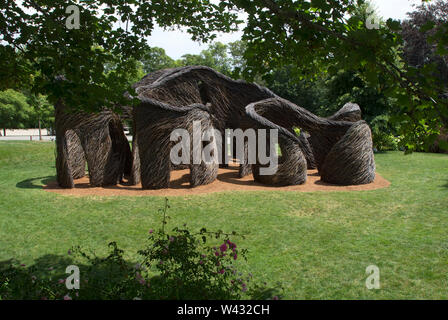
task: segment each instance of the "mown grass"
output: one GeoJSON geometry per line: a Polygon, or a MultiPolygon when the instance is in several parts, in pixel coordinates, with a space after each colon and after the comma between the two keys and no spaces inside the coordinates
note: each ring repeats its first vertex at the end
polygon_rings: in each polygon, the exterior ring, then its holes
{"type": "MultiPolygon", "coordinates": [[[[320,192],[306,193],[284,192],[231,192],[183,197],[170,197],[169,228],[187,223],[193,229],[208,228],[243,233],[247,237],[237,241],[238,245],[249,250],[248,263],[243,268],[253,273],[255,278],[272,285],[281,281],[287,299],[448,299],[448,155],[416,153],[406,156],[399,152],[376,154],[377,171],[392,183],[389,188],[371,191],[353,192],[320,192]],[[365,268],[372,264],[381,268],[381,290],[367,290],[365,268]]],[[[136,260],[136,251],[144,246],[148,230],[160,226],[160,217],[157,210],[164,205],[162,197],[69,197],[43,191],[40,187],[55,175],[53,143],[27,142],[0,142],[0,261],[15,258],[27,264],[42,263],[54,266],[67,258],[67,249],[77,244],[104,254],[108,242],[115,241],[126,251],[129,260],[136,260]]]]}

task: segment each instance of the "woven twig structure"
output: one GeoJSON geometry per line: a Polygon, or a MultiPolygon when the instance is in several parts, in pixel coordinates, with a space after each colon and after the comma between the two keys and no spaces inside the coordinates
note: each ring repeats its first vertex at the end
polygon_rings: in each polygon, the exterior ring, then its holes
{"type": "MultiPolygon", "coordinates": [[[[362,120],[361,110],[358,104],[351,103],[347,103],[338,111],[333,115],[327,118],[328,120],[337,121],[341,121],[356,122],[362,120]]],[[[308,169],[317,169],[316,161],[314,157],[313,148],[311,145],[313,142],[317,145],[314,146],[315,149],[319,150],[319,139],[310,139],[310,134],[305,132],[302,129],[300,136],[302,144],[301,145],[308,163],[308,169]]]]}
{"type": "Polygon", "coordinates": [[[375,178],[375,166],[371,133],[371,130],[365,121],[358,121],[351,126],[346,133],[331,149],[327,155],[324,163],[320,172],[321,180],[325,182],[342,185],[358,185],[367,184],[373,182],[375,178]]]}
{"type": "MultiPolygon", "coordinates": [[[[284,128],[270,121],[259,114],[255,111],[257,103],[254,103],[247,106],[247,114],[258,124],[254,126],[258,129],[270,129],[277,130],[278,134],[278,143],[280,148],[281,154],[277,161],[277,166],[272,174],[264,174],[259,171],[263,168],[266,169],[270,165],[261,165],[257,153],[257,163],[252,165],[252,169],[254,180],[261,183],[276,186],[296,185],[305,183],[307,176],[307,160],[301,149],[303,143],[302,139],[284,128]]],[[[269,135],[266,135],[266,141],[267,155],[272,159],[273,154],[277,154],[277,150],[273,150],[276,146],[271,147],[269,135]]],[[[258,144],[260,141],[258,136],[258,144]]]]}
{"type": "MultiPolygon", "coordinates": [[[[347,121],[336,121],[329,118],[321,118],[302,108],[284,99],[278,98],[271,98],[247,105],[246,111],[249,117],[263,127],[278,129],[280,136],[279,143],[283,154],[284,145],[292,149],[294,144],[302,151],[307,149],[306,142],[299,139],[286,128],[296,127],[310,133],[311,148],[318,169],[323,181],[344,185],[366,184],[373,182],[375,175],[374,159],[370,129],[364,121],[351,122],[347,121]]],[[[292,165],[283,169],[283,164],[279,164],[279,170],[290,173],[289,179],[299,175],[295,170],[299,164],[292,162],[284,162],[292,165]]],[[[341,112],[350,115],[346,118],[354,119],[353,112],[341,112]]],[[[301,166],[302,174],[306,174],[306,167],[301,166]]],[[[288,151],[286,155],[288,157],[292,152],[288,151]]],[[[261,179],[254,174],[255,179],[261,179]]],[[[347,104],[343,109],[348,110],[347,104]]]]}
{"type": "MultiPolygon", "coordinates": [[[[240,80],[236,81],[217,72],[210,68],[202,66],[190,66],[159,71],[149,74],[134,86],[140,100],[149,99],[141,105],[147,105],[145,109],[153,115],[154,119],[162,119],[167,115],[162,111],[167,105],[172,112],[180,111],[191,104],[209,105],[207,111],[211,117],[211,125],[220,132],[223,138],[227,129],[240,129],[244,130],[253,126],[245,112],[246,104],[271,97],[277,96],[269,90],[254,83],[248,83],[240,80]],[[149,111],[149,106],[153,106],[155,111],[149,111]]],[[[247,156],[244,161],[240,161],[239,177],[243,177],[251,173],[251,166],[247,162],[247,156]]],[[[137,137],[139,150],[149,141],[141,141],[138,132],[137,137]]],[[[136,128],[136,133],[143,129],[144,123],[136,128]]],[[[140,152],[140,160],[143,167],[144,155],[140,152]]],[[[222,142],[222,150],[225,150],[225,138],[222,142]]],[[[142,177],[144,172],[149,169],[141,167],[142,177]]],[[[184,126],[188,123],[176,123],[184,126]]],[[[142,122],[136,118],[136,122],[142,122]]],[[[221,163],[225,163],[223,158],[221,163]]]]}
{"type": "Polygon", "coordinates": [[[60,186],[64,188],[74,188],[73,180],[85,176],[86,162],[88,167],[90,186],[105,186],[118,184],[125,174],[129,175],[132,164],[131,152],[120,118],[110,111],[103,111],[97,114],[90,114],[82,112],[73,113],[67,112],[62,104],[58,104],[55,108],[55,119],[57,152],[56,159],[57,179],[60,186]]]}
{"type": "Polygon", "coordinates": [[[203,161],[198,164],[194,164],[193,154],[195,153],[193,141],[193,125],[194,121],[200,121],[202,130],[201,134],[206,130],[213,129],[212,123],[208,112],[206,106],[199,104],[194,104],[179,108],[166,104],[154,99],[148,98],[141,98],[142,103],[134,109],[135,119],[136,136],[140,163],[140,170],[142,187],[145,189],[158,189],[170,187],[170,172],[176,168],[171,161],[170,155],[172,148],[178,141],[171,141],[171,133],[176,129],[186,129],[190,138],[190,143],[188,147],[191,151],[189,156],[190,180],[190,186],[196,186],[210,183],[216,179],[218,172],[218,162],[207,163],[203,161]]]}
{"type": "MultiPolygon", "coordinates": [[[[217,158],[210,162],[204,160],[195,142],[194,123],[200,122],[200,135],[216,129],[224,139],[220,140],[212,134],[208,142],[203,142],[198,146],[205,147],[218,143],[222,145],[221,163],[225,163],[226,129],[277,129],[281,153],[275,172],[267,175],[261,173],[270,165],[262,165],[257,152],[257,163],[249,165],[247,140],[244,145],[245,160],[240,159],[239,177],[252,173],[255,180],[261,183],[278,186],[302,184],[306,181],[307,169],[317,168],[323,181],[341,185],[364,184],[373,182],[375,169],[370,128],[361,118],[361,110],[357,104],[348,103],[331,117],[322,118],[276,95],[269,90],[256,84],[233,80],[207,67],[199,66],[190,66],[153,72],[134,85],[141,103],[133,108],[123,107],[123,118],[108,110],[95,114],[79,112],[70,114],[61,103],[56,106],[57,157],[56,162],[58,181],[61,187],[74,188],[74,179],[84,177],[86,162],[89,170],[90,184],[94,186],[116,185],[125,176],[130,184],[142,183],[143,189],[157,189],[170,187],[171,170],[190,168],[190,186],[206,185],[216,179],[219,166],[217,158]],[[189,164],[173,164],[171,154],[174,146],[178,146],[182,139],[171,140],[174,129],[185,129],[188,137],[189,164]],[[122,118],[132,119],[134,136],[131,151],[121,123],[122,118]],[[296,127],[301,130],[298,136],[295,131],[296,127]],[[198,162],[194,154],[201,156],[198,162]]],[[[267,152],[272,154],[277,152],[273,149],[267,152]]]]}
{"type": "Polygon", "coordinates": [[[352,103],[347,103],[338,111],[335,114],[328,118],[330,120],[339,121],[343,121],[356,122],[362,120],[362,113],[360,108],[358,104],[352,103]]]}

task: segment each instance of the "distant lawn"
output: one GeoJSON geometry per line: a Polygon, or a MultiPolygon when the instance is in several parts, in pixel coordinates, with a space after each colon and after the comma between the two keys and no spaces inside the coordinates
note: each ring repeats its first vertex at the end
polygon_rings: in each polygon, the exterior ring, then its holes
{"type": "MultiPolygon", "coordinates": [[[[282,282],[288,299],[448,299],[448,155],[414,153],[406,157],[399,152],[375,154],[378,172],[392,183],[390,188],[364,192],[317,192],[311,193],[279,192],[231,192],[185,197],[172,197],[169,227],[179,226],[185,223],[194,228],[222,229],[246,234],[246,240],[237,240],[238,245],[249,250],[247,271],[251,271],[255,278],[273,285],[278,281],[282,282]],[[381,290],[367,290],[365,286],[365,268],[373,263],[381,270],[381,290]]],[[[68,197],[43,191],[40,186],[55,176],[54,159],[54,142],[0,142],[0,261],[16,258],[27,264],[41,263],[66,269],[61,261],[67,258],[67,249],[76,244],[104,253],[108,243],[114,240],[130,254],[143,247],[148,230],[159,226],[160,220],[157,211],[163,204],[163,197],[68,197]]],[[[129,255],[128,259],[133,260],[137,255],[129,255]]]]}

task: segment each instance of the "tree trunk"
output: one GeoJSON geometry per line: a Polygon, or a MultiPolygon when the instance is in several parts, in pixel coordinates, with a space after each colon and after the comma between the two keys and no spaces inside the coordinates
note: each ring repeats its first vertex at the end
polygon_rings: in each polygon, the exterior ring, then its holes
{"type": "Polygon", "coordinates": [[[42,141],[41,125],[41,123],[40,116],[38,121],[39,131],[39,141],[42,141]]]}
{"type": "Polygon", "coordinates": [[[4,128],[3,130],[3,134],[6,138],[6,128],[4,128]]]}

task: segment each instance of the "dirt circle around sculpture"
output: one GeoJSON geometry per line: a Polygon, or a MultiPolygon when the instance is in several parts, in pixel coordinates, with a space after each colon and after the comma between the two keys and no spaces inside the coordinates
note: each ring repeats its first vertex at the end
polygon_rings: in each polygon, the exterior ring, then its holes
{"type": "Polygon", "coordinates": [[[357,191],[374,190],[389,187],[391,183],[377,173],[373,183],[364,185],[341,186],[329,184],[321,181],[319,176],[316,170],[308,170],[308,175],[306,183],[301,185],[278,187],[269,186],[254,182],[252,174],[239,179],[237,166],[230,166],[227,168],[220,168],[217,179],[211,184],[200,186],[194,188],[190,187],[189,180],[190,173],[189,169],[171,171],[170,187],[165,189],[151,190],[145,190],[141,189],[141,184],[133,186],[123,184],[119,184],[115,186],[101,187],[90,187],[88,176],[75,180],[75,188],[71,189],[60,188],[55,180],[42,187],[47,191],[69,196],[186,196],[221,192],[244,191],[280,191],[311,192],[322,191],[326,192],[337,191],[357,191]]]}

